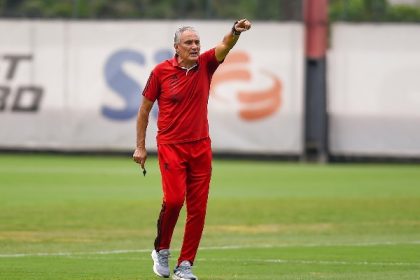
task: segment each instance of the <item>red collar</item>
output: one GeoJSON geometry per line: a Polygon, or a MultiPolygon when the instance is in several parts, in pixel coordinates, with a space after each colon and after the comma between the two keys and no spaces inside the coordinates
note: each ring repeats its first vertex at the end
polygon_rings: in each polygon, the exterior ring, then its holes
{"type": "Polygon", "coordinates": [[[171,60],[171,62],[172,66],[176,67],[180,67],[179,66],[177,59],[177,56],[175,55],[171,60]]]}
{"type": "MultiPolygon", "coordinates": [[[[184,69],[188,69],[185,67],[180,66],[177,60],[177,56],[175,53],[175,55],[170,61],[172,65],[172,66],[184,69]]],[[[192,69],[196,67],[198,67],[198,60],[197,63],[189,69],[192,69]]]]}

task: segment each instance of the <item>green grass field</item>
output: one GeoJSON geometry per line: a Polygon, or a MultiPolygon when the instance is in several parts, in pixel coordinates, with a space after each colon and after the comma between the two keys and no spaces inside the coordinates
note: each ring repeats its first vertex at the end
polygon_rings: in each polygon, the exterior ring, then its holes
{"type": "MultiPolygon", "coordinates": [[[[203,280],[247,279],[420,279],[420,165],[367,164],[315,165],[296,163],[215,160],[206,226],[194,272],[203,280]]],[[[158,279],[152,272],[150,254],[155,234],[155,226],[161,203],[160,177],[155,158],[150,158],[147,165],[148,173],[146,177],[142,176],[139,167],[132,162],[130,157],[34,155],[4,155],[0,156],[0,279],[84,280],[89,279],[158,279]]],[[[185,213],[183,213],[174,235],[172,264],[176,261],[182,235],[185,213]]]]}

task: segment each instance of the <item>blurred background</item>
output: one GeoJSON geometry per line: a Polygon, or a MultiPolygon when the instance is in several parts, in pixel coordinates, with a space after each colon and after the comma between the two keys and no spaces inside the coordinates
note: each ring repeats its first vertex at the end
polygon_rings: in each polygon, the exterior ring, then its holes
{"type": "MultiPolygon", "coordinates": [[[[173,34],[180,25],[194,25],[200,31],[203,51],[212,47],[229,31],[234,20],[245,17],[253,21],[252,31],[245,33],[214,77],[209,102],[209,117],[215,154],[225,155],[287,158],[321,162],[351,160],[388,160],[417,161],[420,157],[420,36],[420,0],[302,0],[298,1],[276,0],[237,0],[233,1],[205,0],[179,0],[175,1],[123,0],[118,1],[88,0],[51,1],[47,0],[1,0],[0,5],[0,150],[5,151],[39,151],[129,153],[133,150],[135,139],[135,121],[142,91],[151,70],[156,64],[173,55],[173,34]]],[[[147,144],[151,152],[155,152],[156,117],[158,113],[155,107],[149,126],[147,144]]]]}
{"type": "MultiPolygon", "coordinates": [[[[202,279],[273,279],[277,280],[316,279],[371,280],[418,279],[420,271],[420,168],[415,162],[420,162],[420,0],[176,0],[13,0],[0,0],[0,278],[9,280],[34,279],[146,280],[152,278],[150,251],[156,232],[156,219],[161,208],[161,186],[155,139],[158,110],[154,108],[150,117],[146,143],[149,153],[146,177],[131,158],[136,138],[136,116],[150,71],[160,62],[173,56],[173,34],[182,25],[193,25],[199,32],[203,51],[212,48],[229,32],[235,20],[246,17],[253,22],[252,29],[244,34],[213,77],[208,107],[213,150],[215,155],[205,231],[194,272],[202,279]]],[[[185,215],[183,210],[174,234],[172,265],[181,245],[185,215]]]]}

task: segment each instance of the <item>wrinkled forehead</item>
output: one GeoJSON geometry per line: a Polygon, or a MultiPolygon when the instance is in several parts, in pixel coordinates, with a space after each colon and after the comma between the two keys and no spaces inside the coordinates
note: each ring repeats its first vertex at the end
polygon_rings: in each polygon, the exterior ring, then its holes
{"type": "Polygon", "coordinates": [[[187,30],[183,32],[182,31],[180,38],[180,42],[183,42],[191,40],[193,41],[200,40],[199,35],[198,36],[197,32],[191,30],[187,30]]]}

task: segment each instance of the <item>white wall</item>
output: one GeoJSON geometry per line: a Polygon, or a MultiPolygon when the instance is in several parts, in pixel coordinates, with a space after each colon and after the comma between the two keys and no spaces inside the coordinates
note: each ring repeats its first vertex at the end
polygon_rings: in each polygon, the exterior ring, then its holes
{"type": "MultiPolygon", "coordinates": [[[[203,51],[215,46],[231,28],[231,22],[203,22],[135,21],[113,22],[27,21],[1,20],[0,27],[0,148],[79,150],[112,150],[131,151],[135,144],[135,117],[141,98],[141,92],[151,70],[159,61],[172,56],[173,34],[177,27],[188,24],[196,27],[201,36],[203,51]]],[[[209,102],[209,117],[214,150],[245,153],[300,154],[302,150],[303,42],[303,27],[299,24],[255,23],[252,29],[243,35],[227,61],[220,68],[214,77],[212,93],[209,102]]],[[[151,117],[147,134],[147,145],[150,150],[155,150],[156,120],[155,111],[151,117]]]]}
{"type": "Polygon", "coordinates": [[[331,49],[328,55],[328,108],[330,120],[330,147],[333,154],[344,155],[356,155],[401,156],[416,157],[420,156],[420,36],[420,25],[403,25],[335,24],[332,29],[332,36],[331,49]]]}

